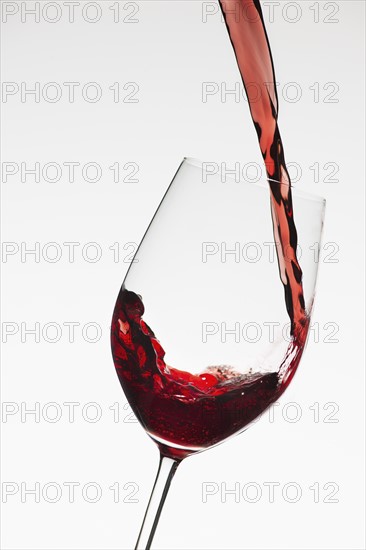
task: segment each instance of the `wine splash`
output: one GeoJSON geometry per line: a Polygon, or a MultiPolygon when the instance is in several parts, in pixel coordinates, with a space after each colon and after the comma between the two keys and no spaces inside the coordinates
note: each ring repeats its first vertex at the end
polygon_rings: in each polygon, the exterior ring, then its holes
{"type": "Polygon", "coordinates": [[[163,455],[178,459],[211,446],[242,430],[282,394],[290,382],[300,361],[307,337],[309,321],[305,306],[302,284],[302,272],[296,256],[297,236],[293,213],[290,178],[286,167],[283,147],[278,125],[278,104],[273,63],[259,0],[219,0],[247,95],[251,114],[257,133],[270,187],[271,209],[280,277],[284,287],[286,306],[291,322],[292,338],[285,357],[275,372],[250,374],[242,374],[227,366],[211,366],[197,376],[165,364],[165,351],[152,330],[143,319],[144,307],[141,297],[123,286],[117,299],[112,322],[111,339],[114,362],[123,389],[139,421],[159,445],[163,455]]]}

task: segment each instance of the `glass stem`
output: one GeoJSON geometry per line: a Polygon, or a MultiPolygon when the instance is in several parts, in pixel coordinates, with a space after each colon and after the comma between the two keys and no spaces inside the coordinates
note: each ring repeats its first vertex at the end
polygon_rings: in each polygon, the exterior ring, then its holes
{"type": "Polygon", "coordinates": [[[149,550],[157,527],[162,509],[171,483],[173,477],[180,462],[176,460],[160,455],[160,462],[156,478],[147,508],[145,514],[142,525],[136,545],[134,550],[149,550]]]}

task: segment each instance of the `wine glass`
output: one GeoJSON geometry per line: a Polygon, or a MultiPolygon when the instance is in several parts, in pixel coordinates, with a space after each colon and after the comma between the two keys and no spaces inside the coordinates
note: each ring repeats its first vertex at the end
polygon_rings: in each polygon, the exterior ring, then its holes
{"type": "MultiPolygon", "coordinates": [[[[122,387],[137,419],[161,451],[159,469],[135,549],[149,549],[171,481],[180,462],[190,455],[207,449],[242,431],[282,394],[295,373],[305,346],[313,304],[325,205],[324,199],[292,190],[293,212],[298,235],[297,258],[303,272],[302,282],[305,300],[306,319],[294,329],[288,317],[276,253],[278,244],[274,237],[271,215],[269,186],[267,182],[250,183],[228,177],[223,166],[185,158],[179,167],[144,236],[123,282],[113,314],[111,336],[113,358],[122,387]]],[[[270,181],[272,193],[282,184],[270,181]]]]}

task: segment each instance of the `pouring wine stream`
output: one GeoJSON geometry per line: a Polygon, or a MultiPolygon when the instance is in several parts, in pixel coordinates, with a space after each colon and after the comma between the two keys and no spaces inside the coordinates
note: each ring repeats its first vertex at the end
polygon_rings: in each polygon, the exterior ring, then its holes
{"type": "Polygon", "coordinates": [[[273,61],[259,0],[219,0],[248,99],[251,115],[257,134],[271,191],[271,206],[274,234],[281,280],[284,286],[286,305],[290,320],[293,334],[302,329],[307,322],[302,284],[302,272],[296,255],[297,243],[297,233],[294,220],[290,178],[285,162],[284,150],[278,124],[278,99],[273,61]]]}

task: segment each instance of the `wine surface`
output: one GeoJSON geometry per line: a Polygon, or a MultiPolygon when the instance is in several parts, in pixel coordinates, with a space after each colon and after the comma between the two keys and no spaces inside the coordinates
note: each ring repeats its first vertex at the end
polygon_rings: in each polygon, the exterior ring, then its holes
{"type": "Polygon", "coordinates": [[[194,452],[212,446],[244,428],[278,398],[290,382],[300,360],[305,343],[307,330],[303,330],[292,340],[285,358],[278,372],[247,374],[242,374],[227,366],[209,366],[203,373],[196,375],[169,366],[164,362],[165,351],[150,327],[142,319],[145,310],[140,296],[122,287],[117,300],[112,321],[111,339],[114,362],[122,386],[134,412],[146,430],[160,445],[162,452],[168,456],[181,459],[194,452]]]}

